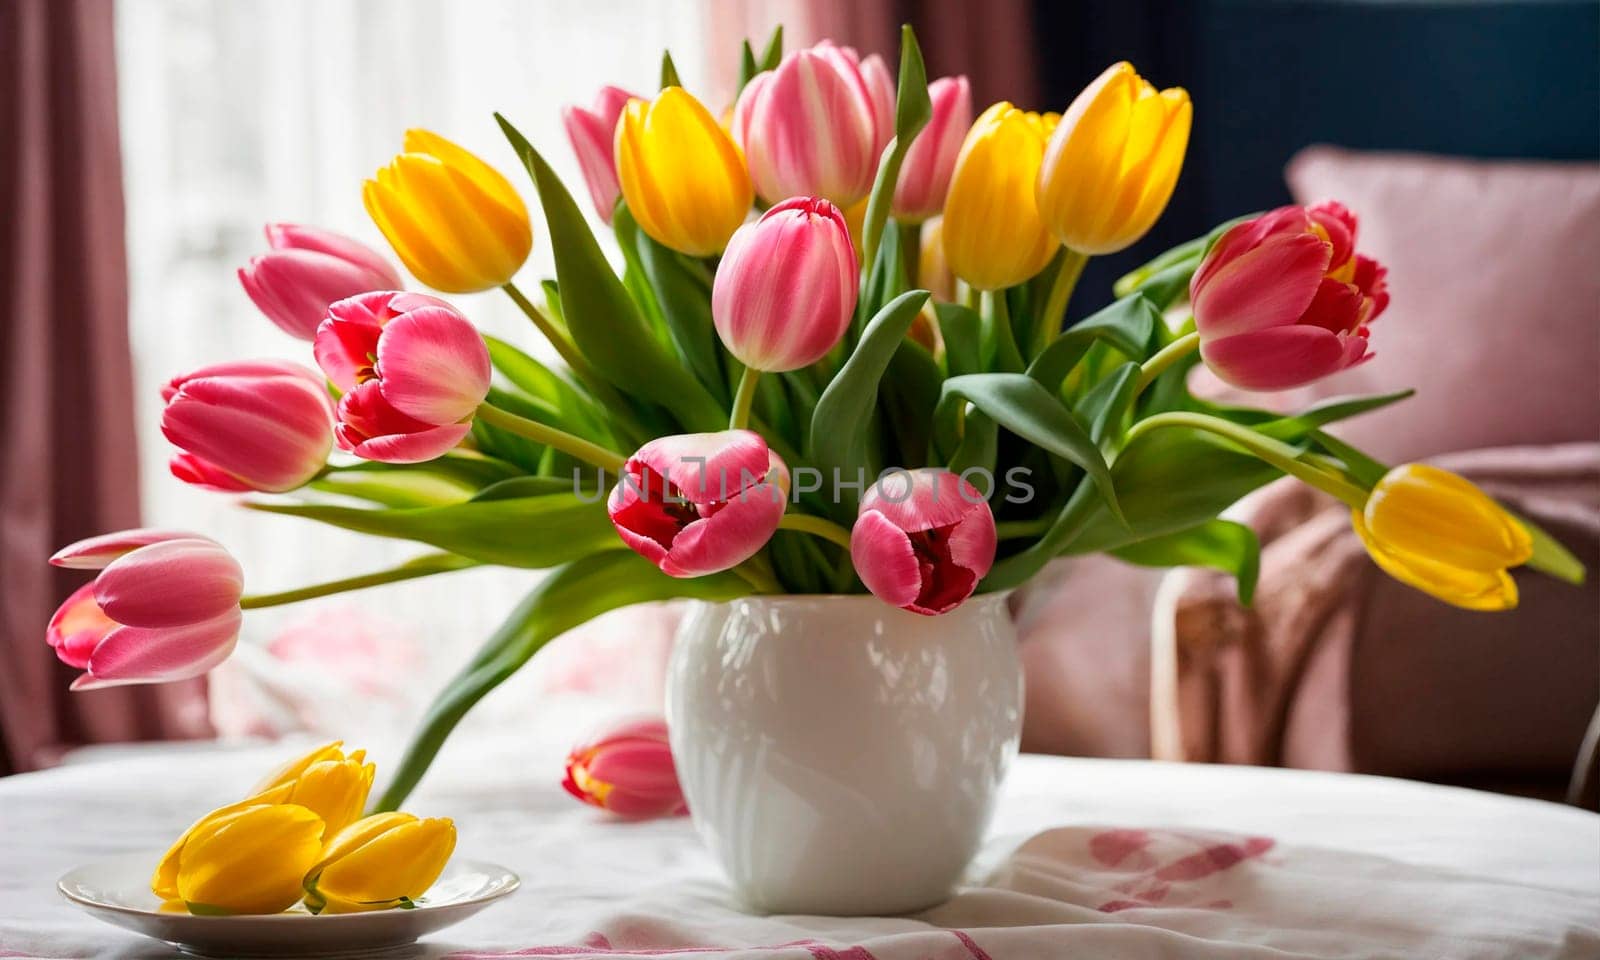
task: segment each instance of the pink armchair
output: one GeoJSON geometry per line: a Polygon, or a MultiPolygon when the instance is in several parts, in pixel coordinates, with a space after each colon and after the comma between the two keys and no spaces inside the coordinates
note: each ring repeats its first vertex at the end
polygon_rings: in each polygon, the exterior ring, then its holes
{"type": "MultiPolygon", "coordinates": [[[[1264,488],[1235,509],[1263,538],[1262,576],[1253,610],[1238,607],[1230,578],[1203,571],[1177,571],[1164,580],[1102,559],[1063,568],[1021,606],[1029,687],[1024,746],[1075,753],[1124,754],[1145,743],[1157,758],[1282,765],[1390,774],[1562,797],[1573,771],[1591,721],[1600,727],[1600,609],[1593,584],[1575,588],[1536,575],[1518,576],[1524,603],[1513,614],[1479,615],[1456,610],[1381,576],[1350,532],[1346,510],[1290,481],[1264,488]],[[1104,614],[1089,622],[1080,614],[1087,591],[1104,614]],[[1121,617],[1104,606],[1108,595],[1126,601],[1121,617]]],[[[1389,265],[1393,305],[1374,327],[1375,360],[1309,388],[1264,399],[1290,410],[1328,396],[1417,387],[1411,400],[1334,430],[1388,462],[1431,458],[1474,479],[1548,528],[1595,571],[1600,555],[1600,176],[1591,165],[1496,163],[1310,148],[1291,162],[1287,177],[1299,202],[1336,197],[1361,214],[1362,247],[1389,265]]]]}

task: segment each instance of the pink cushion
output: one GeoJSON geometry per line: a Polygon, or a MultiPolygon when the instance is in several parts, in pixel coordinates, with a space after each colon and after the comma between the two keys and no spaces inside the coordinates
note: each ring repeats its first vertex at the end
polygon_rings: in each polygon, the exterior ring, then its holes
{"type": "Polygon", "coordinates": [[[1388,266],[1392,305],[1373,325],[1374,360],[1309,387],[1291,403],[1340,394],[1384,392],[1412,385],[1418,393],[1400,406],[1344,424],[1335,431],[1384,459],[1400,460],[1477,447],[1592,440],[1600,435],[1600,242],[1600,165],[1481,161],[1312,147],[1297,155],[1285,174],[1298,203],[1337,198],[1360,215],[1359,247],[1388,266]]]}

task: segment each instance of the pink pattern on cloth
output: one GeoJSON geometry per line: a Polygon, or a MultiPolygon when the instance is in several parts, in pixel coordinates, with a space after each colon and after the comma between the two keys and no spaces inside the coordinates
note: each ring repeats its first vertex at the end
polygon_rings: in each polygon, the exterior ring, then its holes
{"type": "MultiPolygon", "coordinates": [[[[462,951],[449,954],[444,960],[501,960],[518,957],[665,957],[713,954],[727,952],[776,952],[803,949],[815,960],[877,960],[876,956],[864,946],[858,945],[840,948],[831,947],[819,941],[808,939],[766,946],[733,947],[729,946],[688,946],[657,948],[623,949],[614,947],[604,934],[594,932],[585,937],[583,945],[562,945],[536,946],[510,950],[462,951]]],[[[971,960],[994,960],[967,932],[959,930],[948,931],[971,960]]]]}
{"type": "Polygon", "coordinates": [[[1272,838],[1260,836],[1226,839],[1213,835],[1183,831],[1116,828],[1095,833],[1088,841],[1089,855],[1104,868],[1111,868],[1112,874],[1131,873],[1131,877],[1115,884],[1113,889],[1124,896],[1104,901],[1097,909],[1109,913],[1133,908],[1166,907],[1229,909],[1234,905],[1230,899],[1216,897],[1216,877],[1245,862],[1263,856],[1276,845],[1272,838]]]}

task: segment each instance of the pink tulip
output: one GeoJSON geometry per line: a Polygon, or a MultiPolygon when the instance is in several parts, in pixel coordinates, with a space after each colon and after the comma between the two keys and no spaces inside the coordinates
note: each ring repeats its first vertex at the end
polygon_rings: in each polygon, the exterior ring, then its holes
{"type": "Polygon", "coordinates": [[[568,107],[563,110],[563,123],[591,195],[596,211],[605,223],[610,224],[614,208],[621,192],[615,163],[614,134],[618,118],[629,100],[639,97],[617,87],[604,86],[597,95],[592,108],[568,107]]]}
{"type": "Polygon", "coordinates": [[[964,602],[992,567],[997,543],[995,525],[989,506],[980,492],[957,474],[942,469],[926,468],[885,474],[863,497],[851,537],[851,558],[857,574],[872,593],[889,604],[926,616],[946,613],[964,602]]]}
{"type": "Polygon", "coordinates": [[[796,197],[774,206],[757,221],[742,227],[731,238],[715,275],[712,298],[713,318],[718,335],[733,355],[750,368],[768,372],[798,369],[820,360],[844,335],[856,307],[859,267],[843,213],[825,199],[796,197]]]}
{"type": "Polygon", "coordinates": [[[333,303],[317,334],[314,353],[325,374],[345,393],[338,406],[335,436],[340,448],[367,459],[398,463],[429,461],[454,447],[470,429],[470,419],[489,391],[491,368],[486,346],[471,322],[445,302],[425,295],[377,291],[333,303]]]}
{"type": "Polygon", "coordinates": [[[786,508],[788,469],[759,435],[746,429],[670,436],[648,442],[626,461],[622,478],[607,499],[608,514],[622,541],[671,577],[690,578],[732,568],[757,553],[773,535],[786,508]]]}
{"type": "Polygon", "coordinates": [[[561,785],[576,798],[628,818],[646,818],[684,815],[687,807],[675,770],[665,722],[659,719],[640,719],[624,722],[573,748],[566,761],[566,775],[561,785]]]}
{"type": "Polygon", "coordinates": [[[333,232],[292,224],[267,224],[265,231],[271,251],[254,257],[237,272],[242,285],[256,306],[274,323],[292,336],[312,341],[330,303],[371,290],[399,289],[403,284],[397,272],[383,257],[363,244],[333,232]]]}
{"type": "Polygon", "coordinates": [[[930,121],[913,141],[905,157],[897,182],[891,211],[894,217],[906,223],[920,223],[941,213],[962,142],[973,122],[970,86],[966,76],[939,78],[929,85],[932,113],[930,121]]]}
{"type": "Polygon", "coordinates": [[[334,407],[321,377],[302,366],[284,361],[263,360],[216,364],[173,379],[161,391],[167,402],[161,425],[164,436],[184,450],[169,462],[173,475],[193,485],[229,492],[250,491],[282,492],[302,487],[322,470],[333,441],[332,422],[334,407]]]}
{"type": "Polygon", "coordinates": [[[74,691],[126,684],[165,682],[197,676],[211,670],[234,650],[241,619],[242,573],[236,561],[218,543],[198,535],[152,530],[131,530],[80,541],[60,550],[50,561],[62,567],[103,569],[95,580],[73,592],[50,619],[46,638],[61,660],[86,672],[71,684],[74,691]]]}
{"type": "Polygon", "coordinates": [[[743,149],[756,191],[772,204],[793,196],[821,196],[847,208],[869,193],[879,157],[874,98],[853,52],[824,43],[812,49],[790,52],[776,70],[756,75],[740,94],[731,124],[733,136],[743,149]]]}
{"type": "Polygon", "coordinates": [[[874,153],[876,161],[895,133],[896,94],[895,82],[881,56],[872,53],[862,60],[853,47],[835,45],[832,41],[824,40],[812,48],[814,52],[832,61],[842,74],[848,76],[852,69],[860,73],[874,127],[874,153]]]}
{"type": "Polygon", "coordinates": [[[1191,298],[1204,361],[1219,378],[1240,389],[1274,391],[1304,385],[1369,359],[1367,325],[1388,306],[1386,270],[1371,258],[1355,253],[1356,217],[1340,204],[1329,202],[1310,207],[1286,206],[1232,227],[1220,237],[1192,279],[1191,298]]]}

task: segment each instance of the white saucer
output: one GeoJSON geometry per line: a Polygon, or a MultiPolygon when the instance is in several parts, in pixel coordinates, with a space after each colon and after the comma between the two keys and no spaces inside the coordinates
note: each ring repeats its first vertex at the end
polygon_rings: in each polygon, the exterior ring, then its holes
{"type": "Polygon", "coordinates": [[[128,855],[76,868],[61,878],[57,887],[64,897],[106,922],[171,943],[189,954],[240,958],[360,955],[407,945],[426,934],[457,923],[516,890],[520,881],[514,873],[494,864],[455,859],[414,908],[348,914],[313,916],[301,908],[283,914],[259,916],[205,916],[159,912],[160,901],[149,889],[151,873],[162,855],[161,851],[128,855]]]}

